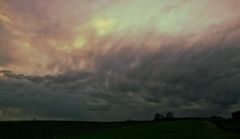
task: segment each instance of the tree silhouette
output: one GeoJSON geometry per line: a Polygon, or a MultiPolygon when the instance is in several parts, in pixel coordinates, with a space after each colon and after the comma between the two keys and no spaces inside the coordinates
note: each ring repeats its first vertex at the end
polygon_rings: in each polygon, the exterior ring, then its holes
{"type": "Polygon", "coordinates": [[[161,114],[157,113],[156,113],[154,117],[154,121],[159,121],[165,117],[161,114]]]}

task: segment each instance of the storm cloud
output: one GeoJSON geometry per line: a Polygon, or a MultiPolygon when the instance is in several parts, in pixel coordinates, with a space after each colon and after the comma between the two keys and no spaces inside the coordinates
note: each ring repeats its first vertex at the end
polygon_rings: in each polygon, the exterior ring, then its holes
{"type": "Polygon", "coordinates": [[[0,120],[45,119],[94,120],[107,121],[133,119],[152,119],[154,113],[158,112],[162,113],[173,112],[179,117],[200,116],[208,117],[214,115],[229,116],[231,112],[240,109],[240,90],[239,86],[240,78],[240,14],[236,11],[240,3],[236,0],[228,1],[224,0],[218,1],[218,6],[210,7],[209,3],[216,4],[217,0],[197,2],[185,0],[179,0],[179,2],[153,1],[153,4],[143,0],[138,2],[116,1],[79,1],[71,0],[67,5],[65,0],[48,2],[56,8],[47,7],[45,2],[24,0],[21,4],[14,0],[7,1],[3,0],[1,4],[0,23],[0,39],[1,43],[0,50],[0,120]],[[152,7],[148,14],[142,12],[142,18],[136,11],[146,4],[150,5],[142,11],[147,11],[152,7]],[[199,18],[188,15],[189,10],[199,18]],[[127,8],[123,13],[119,14],[122,7],[127,8]],[[167,20],[161,22],[156,20],[167,20]],[[154,6],[160,4],[164,6],[154,6]],[[66,9],[61,10],[62,6],[66,9]]]}

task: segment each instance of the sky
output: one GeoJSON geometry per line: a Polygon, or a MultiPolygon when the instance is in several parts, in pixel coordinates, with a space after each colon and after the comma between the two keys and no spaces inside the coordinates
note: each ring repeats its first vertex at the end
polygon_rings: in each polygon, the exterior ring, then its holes
{"type": "Polygon", "coordinates": [[[6,0],[0,0],[0,120],[26,120],[30,119],[67,120],[116,121],[130,119],[144,120],[151,119],[156,112],[164,114],[171,111],[178,117],[202,116],[207,117],[214,115],[230,117],[232,112],[240,109],[240,0],[120,0],[6,0]]]}

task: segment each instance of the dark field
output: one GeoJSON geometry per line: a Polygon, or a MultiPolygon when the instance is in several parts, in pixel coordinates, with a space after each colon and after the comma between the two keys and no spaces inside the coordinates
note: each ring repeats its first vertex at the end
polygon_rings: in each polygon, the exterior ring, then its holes
{"type": "Polygon", "coordinates": [[[149,122],[89,122],[51,121],[39,121],[5,122],[0,122],[0,139],[50,139],[54,138],[59,139],[119,139],[134,139],[132,138],[141,139],[205,139],[240,139],[239,130],[231,130],[234,129],[239,129],[240,127],[239,121],[221,120],[207,121],[209,120],[177,120],[171,121],[149,122]]]}
{"type": "Polygon", "coordinates": [[[237,133],[239,133],[240,135],[240,120],[235,120],[229,119],[231,120],[211,120],[211,122],[215,124],[217,126],[223,129],[228,132],[237,133]]]}
{"type": "Polygon", "coordinates": [[[138,123],[116,122],[88,122],[68,121],[20,121],[18,122],[1,122],[0,125],[0,139],[6,139],[10,138],[25,139],[39,138],[42,139],[55,138],[63,136],[76,135],[87,133],[95,134],[97,132],[101,132],[99,131],[115,128],[119,128],[128,126],[136,124],[141,124],[142,122],[138,123]]]}

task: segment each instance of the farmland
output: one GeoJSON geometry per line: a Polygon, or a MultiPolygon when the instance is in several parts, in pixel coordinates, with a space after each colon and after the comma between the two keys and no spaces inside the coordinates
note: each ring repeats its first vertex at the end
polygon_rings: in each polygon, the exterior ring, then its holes
{"type": "MultiPolygon", "coordinates": [[[[213,122],[203,119],[199,120],[189,119],[180,120],[152,122],[113,122],[87,122],[65,121],[38,121],[4,122],[0,122],[0,138],[19,138],[30,139],[34,138],[43,139],[80,139],[97,139],[101,138],[106,139],[130,139],[134,138],[141,139],[156,139],[160,138],[169,139],[204,139],[239,139],[240,135],[236,133],[231,132],[227,132],[223,128],[219,128],[219,122],[228,127],[231,127],[232,124],[227,121],[217,121],[213,122]]],[[[234,127],[239,127],[239,124],[235,124],[234,127]]]]}

